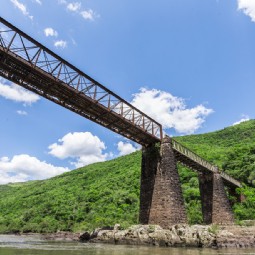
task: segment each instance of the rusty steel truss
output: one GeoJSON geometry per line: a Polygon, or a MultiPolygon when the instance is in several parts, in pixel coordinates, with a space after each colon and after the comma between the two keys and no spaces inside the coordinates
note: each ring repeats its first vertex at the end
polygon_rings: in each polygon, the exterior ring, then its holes
{"type": "Polygon", "coordinates": [[[162,126],[154,120],[111,91],[77,68],[72,65],[26,34],[2,18],[0,16],[0,75],[7,79],[56,103],[119,134],[144,146],[161,141],[162,137],[162,126]]]}

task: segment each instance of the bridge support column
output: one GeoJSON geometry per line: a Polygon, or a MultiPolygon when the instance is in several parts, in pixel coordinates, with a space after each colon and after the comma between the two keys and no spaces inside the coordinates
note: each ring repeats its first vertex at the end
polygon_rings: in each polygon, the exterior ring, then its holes
{"type": "Polygon", "coordinates": [[[202,206],[203,222],[206,224],[211,224],[212,222],[212,210],[213,202],[213,174],[205,173],[199,173],[199,185],[201,201],[202,206]]]}
{"type": "Polygon", "coordinates": [[[202,209],[204,222],[206,224],[212,224],[210,223],[219,224],[234,224],[234,216],[231,208],[230,203],[225,190],[222,178],[219,173],[210,174],[206,174],[202,173],[204,174],[199,174],[199,185],[201,196],[202,209]]]}
{"type": "Polygon", "coordinates": [[[182,192],[175,158],[170,137],[165,137],[162,142],[160,151],[154,146],[147,148],[143,148],[142,163],[141,185],[140,202],[140,224],[157,224],[164,228],[179,223],[187,223],[187,220],[182,192]]]}

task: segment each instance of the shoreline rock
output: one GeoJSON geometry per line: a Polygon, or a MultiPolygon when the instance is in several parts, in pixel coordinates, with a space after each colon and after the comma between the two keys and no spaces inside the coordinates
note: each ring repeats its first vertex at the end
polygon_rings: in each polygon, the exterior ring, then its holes
{"type": "Polygon", "coordinates": [[[41,234],[42,239],[50,241],[80,241],[80,238],[81,234],[79,233],[68,232],[62,231],[58,231],[60,232],[53,233],[41,234]]]}
{"type": "Polygon", "coordinates": [[[60,231],[56,233],[35,234],[37,233],[16,234],[14,235],[35,236],[42,240],[53,241],[81,242],[117,244],[132,245],[144,245],[151,246],[174,247],[189,247],[212,248],[246,248],[255,247],[255,226],[248,226],[228,225],[224,226],[216,225],[194,225],[190,226],[185,224],[180,224],[164,229],[157,225],[134,225],[126,229],[121,229],[121,225],[117,224],[113,227],[105,227],[96,229],[92,232],[77,233],[60,231]]]}
{"type": "Polygon", "coordinates": [[[179,224],[173,226],[168,229],[163,229],[157,225],[135,225],[123,230],[120,229],[120,225],[115,225],[114,229],[97,229],[90,233],[86,232],[81,235],[79,239],[83,242],[98,243],[122,244],[129,245],[147,245],[171,247],[190,247],[213,248],[224,248],[233,247],[231,248],[251,247],[255,247],[255,227],[229,226],[221,226],[211,225],[207,226],[199,225],[194,225],[190,226],[185,224],[179,224]]]}

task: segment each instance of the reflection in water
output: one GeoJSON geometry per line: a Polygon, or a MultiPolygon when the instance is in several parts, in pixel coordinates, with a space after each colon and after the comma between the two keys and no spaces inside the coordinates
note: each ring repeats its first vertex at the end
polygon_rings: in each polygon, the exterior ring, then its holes
{"type": "Polygon", "coordinates": [[[212,249],[184,248],[174,248],[139,246],[114,245],[98,244],[91,244],[71,242],[50,242],[42,240],[39,235],[27,236],[0,235],[0,255],[70,255],[145,255],[149,254],[158,255],[224,255],[238,254],[243,255],[255,255],[255,249],[224,249],[216,250],[212,249]]]}

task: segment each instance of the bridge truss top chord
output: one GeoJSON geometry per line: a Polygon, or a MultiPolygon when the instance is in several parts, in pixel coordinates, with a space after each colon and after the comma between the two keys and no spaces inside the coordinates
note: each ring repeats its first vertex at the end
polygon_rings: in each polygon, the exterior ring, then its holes
{"type": "Polygon", "coordinates": [[[44,46],[2,18],[0,16],[0,75],[26,88],[91,120],[144,146],[161,141],[162,137],[162,126],[157,122],[148,116],[83,72],[66,61],[44,46]]]}

